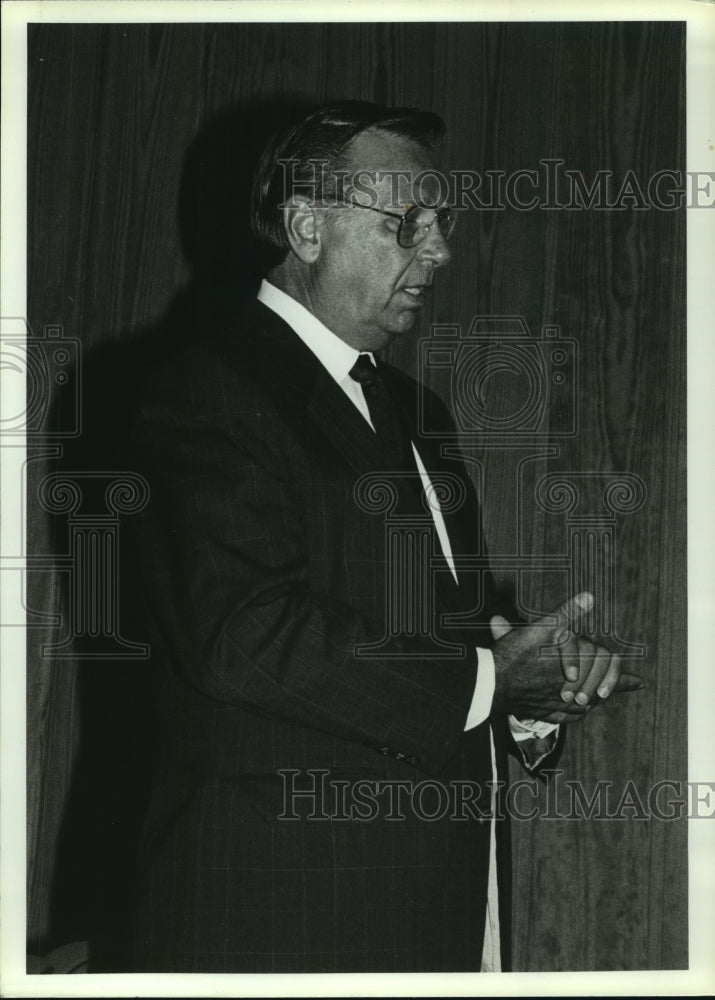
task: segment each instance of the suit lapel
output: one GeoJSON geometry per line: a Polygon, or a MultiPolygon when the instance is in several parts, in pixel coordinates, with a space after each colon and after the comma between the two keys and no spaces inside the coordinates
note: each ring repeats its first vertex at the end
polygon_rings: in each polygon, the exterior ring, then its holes
{"type": "MultiPolygon", "coordinates": [[[[294,397],[294,403],[314,425],[316,433],[326,438],[358,475],[376,472],[392,473],[394,464],[389,452],[359,411],[313,353],[287,323],[260,302],[255,302],[249,311],[247,323],[260,330],[269,343],[257,344],[257,349],[265,352],[283,392],[294,397]]],[[[414,514],[424,513],[424,508],[416,496],[412,505],[414,514]]]]}
{"type": "MultiPolygon", "coordinates": [[[[256,348],[267,352],[271,366],[285,391],[294,397],[295,405],[313,423],[316,434],[325,438],[349,465],[357,476],[384,473],[398,488],[400,514],[424,518],[428,511],[421,497],[394,473],[392,460],[377,435],[322,364],[291,327],[269,308],[256,301],[248,308],[247,329],[259,330],[263,336],[257,339],[256,348]]],[[[435,534],[435,553],[437,564],[444,563],[434,575],[435,588],[447,610],[459,609],[463,602],[435,534]]],[[[395,401],[401,409],[427,471],[453,471],[444,468],[444,462],[433,463],[434,448],[425,449],[416,434],[414,414],[401,397],[395,401]]],[[[453,518],[445,518],[453,551],[458,552],[451,535],[453,518]]]]}
{"type": "Polygon", "coordinates": [[[327,437],[358,475],[374,472],[391,472],[391,459],[379,438],[342,389],[321,365],[315,380],[312,394],[307,407],[308,416],[313,420],[318,430],[327,437]]]}

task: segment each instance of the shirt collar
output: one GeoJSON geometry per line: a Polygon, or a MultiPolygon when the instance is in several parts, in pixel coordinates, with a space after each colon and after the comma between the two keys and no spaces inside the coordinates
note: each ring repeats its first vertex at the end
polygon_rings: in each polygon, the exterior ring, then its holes
{"type": "MultiPolygon", "coordinates": [[[[358,357],[361,352],[347,344],[329,329],[307,309],[293,298],[264,279],[258,292],[257,298],[286,322],[320,361],[334,380],[339,383],[348,376],[358,357]]],[[[373,355],[369,354],[371,360],[375,363],[373,355]]]]}

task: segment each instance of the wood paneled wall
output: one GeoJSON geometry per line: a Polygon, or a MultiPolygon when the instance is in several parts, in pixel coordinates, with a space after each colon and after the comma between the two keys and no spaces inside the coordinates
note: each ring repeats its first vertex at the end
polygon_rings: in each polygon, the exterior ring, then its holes
{"type": "MultiPolygon", "coordinates": [[[[94,469],[115,452],[100,414],[131,393],[132,374],[153,334],[186,335],[191,316],[229,309],[255,284],[255,263],[247,257],[245,198],[253,152],[268,124],[296,103],[348,97],[435,109],[450,125],[445,162],[469,170],[545,169],[540,161],[557,158],[591,182],[599,169],[614,172],[616,188],[630,169],[644,184],[656,170],[684,168],[684,26],[664,23],[537,24],[37,25],[29,31],[28,318],[36,333],[53,323],[81,341],[85,375],[84,446],[64,453],[94,469]]],[[[579,474],[581,513],[608,516],[614,544],[611,606],[619,639],[645,647],[638,669],[649,682],[645,692],[618,697],[570,733],[558,765],[565,779],[580,780],[589,795],[599,781],[611,782],[616,803],[630,780],[644,796],[656,781],[686,778],[684,213],[651,207],[616,210],[492,209],[466,212],[455,235],[453,265],[440,275],[419,336],[429,336],[430,322],[468,326],[474,316],[522,316],[531,330],[533,352],[545,325],[576,341],[579,359],[570,397],[554,404],[539,426],[553,435],[466,436],[464,443],[482,493],[489,546],[494,557],[518,557],[498,575],[526,612],[546,611],[565,598],[573,579],[558,560],[567,550],[568,515],[541,509],[534,496],[544,474],[579,474]],[[603,476],[637,476],[645,491],[640,509],[613,514],[603,507],[603,476]],[[573,407],[579,412],[577,434],[559,438],[573,407]],[[543,555],[556,556],[555,569],[539,570],[543,555]]],[[[29,942],[33,952],[86,936],[92,907],[112,907],[108,882],[87,809],[108,819],[121,844],[121,810],[142,763],[131,691],[145,665],[55,659],[39,654],[52,630],[33,629],[28,637],[29,942]],[[87,767],[81,744],[100,733],[113,764],[87,767]],[[88,886],[87,859],[92,846],[96,897],[88,886]],[[115,685],[98,698],[101,679],[115,685]]],[[[687,964],[687,868],[685,823],[645,819],[548,819],[547,789],[539,790],[541,818],[513,824],[516,970],[675,968],[687,964]]],[[[35,554],[57,549],[57,528],[30,504],[31,545],[35,554]]],[[[506,413],[517,412],[525,382],[506,371],[490,383],[506,413]]],[[[418,337],[393,345],[391,360],[416,375],[421,350],[418,337]]],[[[45,572],[30,580],[33,607],[49,611],[58,595],[45,572]]],[[[422,375],[451,403],[455,399],[447,371],[428,368],[422,375]]],[[[31,490],[50,465],[36,461],[30,473],[31,490]]],[[[117,855],[103,863],[122,872],[117,855]]]]}

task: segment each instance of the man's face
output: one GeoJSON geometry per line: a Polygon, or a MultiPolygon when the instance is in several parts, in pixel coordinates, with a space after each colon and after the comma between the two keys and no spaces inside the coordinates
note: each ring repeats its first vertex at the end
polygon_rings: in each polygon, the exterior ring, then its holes
{"type": "MultiPolygon", "coordinates": [[[[429,292],[435,270],[449,261],[449,251],[436,223],[417,246],[402,248],[397,241],[398,219],[365,209],[337,207],[327,210],[321,233],[322,242],[319,258],[312,267],[309,293],[314,313],[335,333],[358,350],[372,351],[382,349],[395,338],[411,330],[429,292]]],[[[435,169],[429,153],[410,140],[373,131],[358,136],[351,146],[350,161],[346,166],[349,183],[352,172],[361,170],[380,171],[389,174],[380,182],[369,186],[377,196],[374,207],[403,215],[410,206],[413,195],[412,180],[426,169],[435,169]],[[407,174],[396,181],[397,171],[407,174]]],[[[347,189],[346,199],[371,204],[369,196],[347,189]]],[[[426,178],[422,191],[428,204],[434,204],[435,193],[426,178]]]]}

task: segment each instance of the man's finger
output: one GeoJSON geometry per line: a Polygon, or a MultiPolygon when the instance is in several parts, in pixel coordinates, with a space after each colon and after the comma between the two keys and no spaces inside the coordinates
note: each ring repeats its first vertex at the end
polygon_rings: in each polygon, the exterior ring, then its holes
{"type": "Polygon", "coordinates": [[[597,691],[598,697],[604,700],[608,698],[616,686],[621,675],[621,657],[615,653],[611,658],[608,670],[598,686],[597,691]]]}
{"type": "MultiPolygon", "coordinates": [[[[575,701],[580,704],[585,705],[589,703],[597,689],[605,679],[612,661],[612,654],[603,646],[594,647],[591,643],[584,640],[579,640],[584,680],[579,690],[575,696],[575,701]]],[[[617,674],[619,672],[616,665],[617,674]]]]}
{"type": "Polygon", "coordinates": [[[582,592],[566,602],[553,613],[557,617],[556,628],[556,642],[565,641],[570,631],[593,606],[594,598],[589,592],[582,592]]]}
{"type": "Polygon", "coordinates": [[[582,721],[585,717],[590,707],[586,706],[578,712],[574,712],[571,706],[564,706],[563,710],[558,710],[553,712],[546,716],[543,721],[561,724],[570,724],[582,721]]]}
{"type": "Polygon", "coordinates": [[[617,682],[613,690],[620,692],[633,691],[643,689],[646,685],[642,678],[638,675],[632,674],[621,673],[620,677],[617,682]]]}
{"type": "Polygon", "coordinates": [[[500,615],[494,615],[490,620],[490,626],[494,640],[498,640],[511,631],[512,627],[506,618],[500,615]]]}
{"type": "Polygon", "coordinates": [[[555,715],[559,716],[559,721],[572,721],[576,719],[582,718],[591,710],[592,706],[590,705],[583,706],[573,702],[569,704],[560,704],[553,702],[542,707],[541,711],[534,712],[534,717],[541,721],[546,721],[553,722],[557,721],[555,715]]]}
{"type": "Polygon", "coordinates": [[[567,682],[562,688],[561,697],[565,702],[572,701],[575,693],[578,688],[578,682],[580,674],[578,639],[569,633],[565,641],[559,647],[563,672],[567,682]]]}

